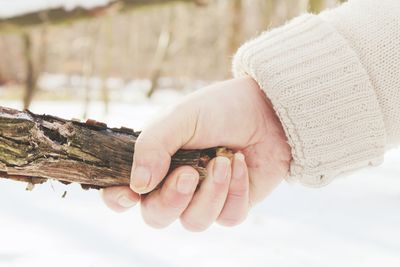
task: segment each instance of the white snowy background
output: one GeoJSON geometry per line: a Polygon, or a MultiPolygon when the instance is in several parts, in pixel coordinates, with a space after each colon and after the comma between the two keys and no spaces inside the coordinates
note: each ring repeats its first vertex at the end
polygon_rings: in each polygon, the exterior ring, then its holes
{"type": "MultiPolygon", "coordinates": [[[[64,186],[55,182],[38,186],[31,192],[25,191],[25,184],[0,180],[0,266],[20,267],[31,266],[87,267],[134,266],[262,266],[284,267],[357,266],[369,267],[382,266],[400,266],[400,177],[400,151],[391,151],[387,156],[384,164],[379,167],[363,170],[345,178],[338,179],[323,189],[311,189],[284,183],[266,200],[252,211],[246,222],[236,228],[224,228],[216,225],[202,233],[192,233],[185,231],[178,222],[164,230],[155,230],[143,224],[138,207],[125,214],[115,214],[104,206],[97,191],[82,191],[77,185],[64,186]],[[61,198],[65,189],[68,193],[65,198],[61,198]]],[[[162,90],[154,94],[154,99],[133,104],[115,103],[111,106],[109,116],[102,116],[102,103],[92,103],[89,117],[105,121],[114,126],[123,124],[138,129],[167,102],[171,103],[182,96],[174,91],[162,90]]],[[[36,101],[31,109],[35,112],[55,114],[66,118],[79,117],[82,112],[82,105],[78,103],[36,101]]],[[[0,105],[19,107],[20,103],[0,101],[0,105]]]]}
{"type": "MultiPolygon", "coordinates": [[[[143,224],[138,207],[127,213],[115,214],[104,206],[96,190],[83,191],[76,185],[64,186],[55,182],[36,187],[32,192],[25,191],[25,184],[0,180],[0,267],[54,266],[63,267],[90,267],[161,266],[165,267],[230,266],[313,267],[353,267],[400,266],[400,150],[393,150],[386,155],[385,163],[377,168],[365,169],[345,178],[336,179],[331,185],[321,189],[312,189],[284,183],[266,200],[252,211],[244,224],[234,228],[224,228],[216,225],[202,233],[192,233],[185,231],[177,222],[165,230],[155,230],[143,224]],[[65,190],[69,191],[65,198],[61,197],[65,190]]],[[[130,126],[138,130],[154,114],[164,106],[177,100],[183,95],[173,90],[161,90],[156,92],[152,100],[145,100],[144,93],[139,91],[134,97],[136,101],[112,103],[109,114],[104,117],[102,103],[90,104],[89,117],[107,122],[111,126],[130,126]]],[[[56,6],[62,3],[70,7],[83,2],[87,5],[103,3],[107,1],[25,0],[0,0],[0,16],[8,16],[50,5],[56,6]]],[[[80,102],[51,102],[35,101],[31,109],[35,112],[53,114],[67,118],[80,117],[83,109],[80,102]]],[[[0,100],[0,105],[19,108],[21,103],[0,100]]]]}

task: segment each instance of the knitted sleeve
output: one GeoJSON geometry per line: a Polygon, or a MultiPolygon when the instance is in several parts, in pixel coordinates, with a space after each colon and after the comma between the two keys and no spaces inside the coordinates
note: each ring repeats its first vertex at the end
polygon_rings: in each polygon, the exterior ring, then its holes
{"type": "Polygon", "coordinates": [[[274,30],[267,32],[243,45],[238,51],[233,60],[233,72],[235,77],[249,75],[256,80],[271,101],[284,129],[292,150],[292,160],[288,179],[310,186],[321,186],[327,184],[336,176],[365,166],[381,164],[386,150],[400,143],[400,0],[351,0],[338,8],[326,11],[319,15],[305,14],[274,30]]]}

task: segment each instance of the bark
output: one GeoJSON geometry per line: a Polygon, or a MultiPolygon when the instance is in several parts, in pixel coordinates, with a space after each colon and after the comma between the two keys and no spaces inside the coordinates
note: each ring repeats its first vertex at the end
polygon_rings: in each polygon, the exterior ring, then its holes
{"type": "MultiPolygon", "coordinates": [[[[30,186],[42,183],[51,178],[66,183],[79,183],[84,188],[101,188],[113,186],[129,185],[130,175],[135,143],[139,133],[127,128],[108,128],[106,124],[90,120],[84,123],[76,120],[67,120],[48,115],[37,115],[28,111],[23,112],[7,108],[0,107],[0,177],[19,181],[28,182],[30,186]]],[[[202,180],[206,175],[206,165],[214,157],[220,155],[232,157],[231,151],[224,148],[212,148],[201,150],[180,150],[172,157],[170,171],[182,165],[191,165],[199,172],[202,180]]]]}

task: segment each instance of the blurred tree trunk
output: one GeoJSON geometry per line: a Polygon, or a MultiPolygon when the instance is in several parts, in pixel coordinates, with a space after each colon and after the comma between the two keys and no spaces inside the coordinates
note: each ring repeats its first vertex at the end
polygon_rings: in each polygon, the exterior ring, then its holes
{"type": "Polygon", "coordinates": [[[24,49],[25,67],[26,74],[25,81],[25,93],[23,99],[23,108],[25,109],[29,108],[30,105],[34,94],[36,89],[36,84],[37,78],[35,72],[34,66],[33,57],[32,41],[30,33],[27,32],[22,35],[24,49]]]}
{"type": "Polygon", "coordinates": [[[6,83],[6,79],[2,73],[0,71],[0,86],[4,85],[6,83]]]}
{"type": "MultiPolygon", "coordinates": [[[[6,83],[7,83],[7,74],[5,73],[6,71],[4,67],[4,64],[0,64],[0,86],[6,83]]],[[[0,51],[7,51],[7,49],[5,43],[4,36],[2,39],[0,36],[0,51]]],[[[3,58],[2,57],[2,61],[4,61],[7,59],[3,58]]]]}
{"type": "Polygon", "coordinates": [[[1,86],[7,83],[7,79],[5,74],[2,72],[4,71],[0,66],[0,86],[1,86]]]}
{"type": "Polygon", "coordinates": [[[124,79],[124,82],[128,82],[130,79],[132,75],[136,71],[134,66],[136,65],[132,64],[133,61],[134,63],[137,53],[137,43],[139,39],[136,33],[136,28],[141,25],[139,25],[135,24],[135,18],[133,13],[132,13],[127,16],[127,24],[132,26],[132,30],[127,31],[125,36],[126,38],[125,42],[126,44],[126,56],[127,57],[123,58],[125,64],[124,70],[122,75],[124,79]]]}
{"type": "Polygon", "coordinates": [[[259,19],[260,23],[260,27],[261,31],[265,31],[271,27],[272,20],[273,14],[276,9],[277,4],[277,0],[261,0],[260,2],[259,0],[260,8],[260,16],[261,18],[259,19]]]}
{"type": "Polygon", "coordinates": [[[318,13],[322,11],[325,7],[325,1],[323,0],[309,0],[309,4],[308,9],[309,12],[317,14],[318,13]]]}
{"type": "Polygon", "coordinates": [[[106,44],[102,69],[101,72],[101,98],[103,102],[104,106],[104,115],[108,114],[109,110],[109,100],[110,100],[108,84],[107,82],[110,74],[111,67],[113,63],[112,53],[114,42],[113,43],[112,26],[112,16],[107,16],[103,22],[104,27],[105,31],[106,44]]]}
{"type": "Polygon", "coordinates": [[[99,35],[99,28],[100,30],[99,24],[96,20],[91,23],[87,23],[86,34],[88,40],[86,44],[86,50],[83,57],[82,70],[83,84],[85,92],[84,99],[84,108],[82,116],[84,119],[88,117],[89,107],[91,101],[91,97],[92,85],[96,83],[91,84],[94,69],[96,49],[98,43],[99,35]]]}
{"type": "Polygon", "coordinates": [[[28,32],[23,33],[22,37],[23,41],[25,64],[25,70],[26,74],[25,79],[25,84],[23,102],[23,108],[27,110],[30,106],[37,90],[37,83],[41,73],[45,68],[47,57],[48,33],[47,27],[48,26],[44,25],[40,33],[40,47],[38,50],[38,56],[36,62],[33,57],[33,52],[34,48],[32,35],[28,32]]]}
{"type": "Polygon", "coordinates": [[[147,94],[147,97],[151,97],[159,84],[159,80],[161,75],[163,66],[167,58],[168,52],[171,42],[172,37],[173,25],[174,10],[170,9],[167,15],[167,20],[159,36],[158,43],[153,62],[153,69],[150,78],[151,86],[147,94]]]}
{"type": "Polygon", "coordinates": [[[229,44],[228,45],[228,52],[229,56],[232,56],[236,51],[240,45],[242,41],[243,36],[242,35],[242,26],[245,21],[243,17],[243,5],[242,0],[232,0],[230,3],[231,25],[230,33],[230,37],[228,39],[229,44]]]}

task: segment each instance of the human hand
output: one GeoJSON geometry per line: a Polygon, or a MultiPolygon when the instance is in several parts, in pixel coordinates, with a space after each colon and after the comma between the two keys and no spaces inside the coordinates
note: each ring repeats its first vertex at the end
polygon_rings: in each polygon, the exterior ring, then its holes
{"type": "Polygon", "coordinates": [[[136,142],[130,187],[115,187],[104,189],[102,198],[111,209],[118,211],[125,211],[140,200],[142,215],[146,223],[157,228],[164,228],[179,218],[185,228],[192,231],[203,231],[215,221],[223,225],[230,226],[236,225],[243,221],[251,207],[265,198],[282,180],[288,172],[291,154],[283,129],[269,101],[254,80],[249,77],[244,77],[215,84],[190,94],[179,103],[171,107],[145,127],[136,142]],[[210,161],[207,167],[208,175],[196,191],[199,175],[196,170],[188,166],[183,166],[176,169],[165,178],[169,168],[171,156],[179,149],[202,149],[216,146],[224,146],[236,151],[232,161],[224,157],[218,157],[210,161]],[[164,178],[165,180],[161,188],[152,191],[164,178]]]}

